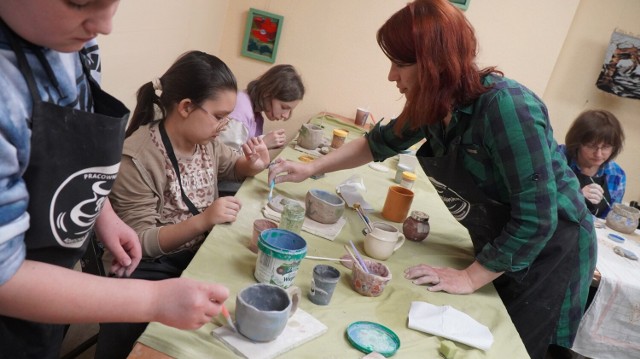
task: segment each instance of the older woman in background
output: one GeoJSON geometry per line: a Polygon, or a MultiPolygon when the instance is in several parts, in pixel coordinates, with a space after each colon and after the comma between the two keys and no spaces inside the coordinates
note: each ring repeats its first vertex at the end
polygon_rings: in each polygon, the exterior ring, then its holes
{"type": "Polygon", "coordinates": [[[565,137],[565,145],[560,146],[566,157],[571,168],[579,179],[581,190],[585,198],[587,206],[592,214],[600,218],[605,218],[613,203],[620,203],[624,195],[626,184],[626,176],[624,171],[617,163],[613,161],[622,150],[624,139],[624,133],[621,125],[617,118],[611,112],[604,110],[587,110],[579,115],[572,124],[565,137]]]}

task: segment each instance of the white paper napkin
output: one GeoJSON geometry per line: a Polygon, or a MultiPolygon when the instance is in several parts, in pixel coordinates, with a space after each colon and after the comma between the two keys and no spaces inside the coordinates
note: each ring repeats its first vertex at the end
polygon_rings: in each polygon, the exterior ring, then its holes
{"type": "Polygon", "coordinates": [[[487,351],[491,346],[493,342],[493,336],[487,327],[479,323],[468,315],[449,306],[437,306],[425,302],[413,301],[409,313],[409,328],[446,338],[455,341],[487,351]]]}

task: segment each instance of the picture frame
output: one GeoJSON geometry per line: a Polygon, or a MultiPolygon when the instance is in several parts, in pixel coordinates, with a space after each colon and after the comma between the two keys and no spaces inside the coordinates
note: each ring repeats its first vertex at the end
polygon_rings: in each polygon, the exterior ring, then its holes
{"type": "Polygon", "coordinates": [[[271,63],[275,62],[280,36],[281,36],[284,17],[280,15],[274,14],[266,11],[250,8],[248,13],[243,42],[241,52],[244,56],[271,63]]]}
{"type": "Polygon", "coordinates": [[[471,0],[449,0],[453,5],[461,9],[461,10],[466,11],[468,8],[471,0]]]}

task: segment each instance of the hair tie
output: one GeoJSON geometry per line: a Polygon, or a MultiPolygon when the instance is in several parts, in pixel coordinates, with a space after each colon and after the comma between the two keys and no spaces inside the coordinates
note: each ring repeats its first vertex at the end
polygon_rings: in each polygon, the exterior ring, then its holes
{"type": "Polygon", "coordinates": [[[161,97],[163,91],[161,82],[160,78],[157,77],[152,80],[152,82],[153,88],[156,96],[159,98],[161,97]]]}

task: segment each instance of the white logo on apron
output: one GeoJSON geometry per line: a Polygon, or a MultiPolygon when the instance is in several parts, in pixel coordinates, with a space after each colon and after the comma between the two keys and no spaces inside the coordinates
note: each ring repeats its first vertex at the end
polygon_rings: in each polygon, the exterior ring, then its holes
{"type": "Polygon", "coordinates": [[[469,213],[471,208],[469,202],[463,198],[457,193],[448,187],[444,184],[436,180],[432,177],[428,177],[428,178],[435,188],[438,194],[456,220],[460,221],[464,220],[469,213]]]}
{"type": "Polygon", "coordinates": [[[120,164],[105,167],[95,167],[84,169],[73,174],[62,183],[55,192],[49,209],[51,230],[56,240],[61,246],[69,248],[80,248],[87,238],[100,212],[116,178],[120,164]],[[69,207],[69,203],[74,205],[69,207]]]}

